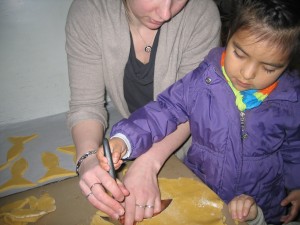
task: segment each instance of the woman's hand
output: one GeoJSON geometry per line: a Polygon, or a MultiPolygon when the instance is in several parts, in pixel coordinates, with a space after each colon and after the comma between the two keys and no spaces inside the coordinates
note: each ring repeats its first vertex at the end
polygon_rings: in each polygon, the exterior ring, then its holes
{"type": "Polygon", "coordinates": [[[111,217],[117,219],[124,214],[125,210],[121,203],[123,202],[125,197],[129,195],[129,192],[121,182],[117,180],[117,183],[109,174],[109,173],[100,167],[97,157],[95,155],[91,155],[85,159],[80,166],[79,175],[80,173],[79,180],[80,178],[79,185],[83,193],[87,199],[93,206],[102,211],[111,217]]]}
{"type": "Polygon", "coordinates": [[[151,218],[155,212],[160,212],[161,208],[160,193],[158,186],[157,179],[157,174],[158,172],[151,160],[145,152],[145,154],[136,159],[131,165],[126,174],[124,178],[124,184],[130,193],[130,195],[125,198],[125,225],[132,225],[134,221],[141,221],[145,218],[151,218]]]}
{"type": "Polygon", "coordinates": [[[153,214],[161,211],[161,202],[160,193],[157,180],[157,176],[160,170],[167,159],[188,137],[190,133],[189,130],[189,123],[187,122],[178,126],[177,130],[172,133],[159,142],[154,144],[149,150],[139,157],[132,163],[123,180],[125,186],[130,193],[130,195],[125,198],[125,225],[132,225],[134,221],[141,221],[145,218],[149,218],[153,216],[153,214]]]}
{"type": "Polygon", "coordinates": [[[284,200],[282,200],[281,204],[282,206],[286,206],[290,204],[291,204],[291,208],[289,214],[281,217],[281,222],[285,223],[285,224],[290,222],[295,219],[298,214],[299,214],[300,206],[300,189],[296,189],[296,190],[291,191],[288,195],[284,200]]]}
{"type": "MultiPolygon", "coordinates": [[[[116,182],[105,170],[100,167],[99,162],[95,154],[92,154],[83,160],[79,168],[79,185],[83,194],[93,206],[110,216],[117,219],[119,216],[124,214],[125,210],[121,203],[129,193],[122,183],[118,181],[116,182]]],[[[102,144],[102,138],[104,135],[104,129],[102,124],[95,120],[83,120],[72,128],[72,135],[76,148],[77,156],[77,160],[89,150],[98,148],[100,142],[102,144]]]]}
{"type": "Polygon", "coordinates": [[[258,210],[257,207],[257,205],[253,198],[250,196],[242,194],[243,195],[237,196],[230,201],[228,205],[230,214],[234,220],[237,220],[242,222],[250,220],[254,220],[256,218],[258,210]]]}

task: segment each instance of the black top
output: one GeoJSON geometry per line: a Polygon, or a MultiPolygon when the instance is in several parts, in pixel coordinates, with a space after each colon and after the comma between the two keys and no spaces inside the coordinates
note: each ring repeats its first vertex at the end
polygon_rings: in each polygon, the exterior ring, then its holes
{"type": "Polygon", "coordinates": [[[125,100],[127,102],[130,113],[143,106],[149,102],[153,100],[153,81],[154,75],[155,59],[158,43],[160,30],[158,30],[153,44],[149,61],[147,64],[144,64],[137,59],[135,53],[133,42],[131,34],[130,33],[131,42],[131,46],[128,61],[125,68],[123,82],[125,100]]]}

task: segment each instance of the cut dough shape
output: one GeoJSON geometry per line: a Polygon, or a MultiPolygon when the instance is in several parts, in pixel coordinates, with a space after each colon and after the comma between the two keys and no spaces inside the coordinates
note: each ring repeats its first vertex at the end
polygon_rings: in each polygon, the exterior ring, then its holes
{"type": "Polygon", "coordinates": [[[0,209],[0,224],[5,225],[25,225],[31,222],[36,222],[40,218],[45,215],[51,212],[55,211],[56,207],[54,198],[53,198],[47,194],[43,194],[39,199],[34,196],[30,196],[24,199],[13,202],[3,206],[0,209]]]}
{"type": "Polygon", "coordinates": [[[68,154],[73,155],[73,162],[76,163],[76,147],[73,145],[70,145],[66,146],[62,146],[57,148],[58,151],[68,154]]]}
{"type": "MultiPolygon", "coordinates": [[[[203,183],[191,178],[181,178],[175,179],[159,178],[159,185],[161,193],[161,199],[173,199],[170,205],[161,213],[149,219],[145,219],[137,225],[180,225],[184,224],[193,225],[225,225],[225,217],[222,210],[224,205],[223,201],[210,189],[203,183]]],[[[99,216],[97,218],[97,222],[90,225],[99,225],[104,224],[103,219],[99,216]]],[[[101,211],[98,215],[106,216],[101,211]]]]}
{"type": "Polygon", "coordinates": [[[59,160],[58,156],[52,153],[48,152],[43,152],[41,157],[43,165],[47,168],[48,171],[46,173],[43,177],[38,180],[39,183],[43,183],[50,180],[57,178],[65,177],[76,176],[76,173],[73,171],[69,170],[59,167],[59,160]]]}
{"type": "Polygon", "coordinates": [[[100,217],[104,216],[108,216],[100,211],[97,211],[95,215],[92,217],[92,221],[91,221],[90,225],[112,225],[114,224],[110,222],[105,220],[102,218],[100,217]]]}
{"type": "Polygon", "coordinates": [[[6,182],[0,186],[0,192],[3,192],[7,190],[16,188],[33,187],[37,185],[32,182],[24,178],[23,176],[25,172],[28,168],[28,164],[26,160],[23,158],[21,158],[14,163],[11,168],[11,173],[12,177],[6,182]]]}
{"type": "Polygon", "coordinates": [[[37,134],[33,134],[29,136],[17,136],[9,137],[8,140],[14,145],[8,150],[7,155],[7,160],[5,164],[0,165],[0,171],[4,169],[8,166],[10,162],[21,154],[24,149],[24,144],[39,136],[37,134]]]}
{"type": "Polygon", "coordinates": [[[203,183],[191,178],[168,179],[164,178],[159,178],[159,185],[161,193],[161,199],[173,199],[172,203],[162,212],[158,215],[150,219],[146,219],[139,225],[153,225],[158,224],[162,225],[166,224],[179,225],[183,224],[196,225],[202,224],[203,225],[224,225],[224,216],[222,212],[224,203],[216,194],[203,183]]]}

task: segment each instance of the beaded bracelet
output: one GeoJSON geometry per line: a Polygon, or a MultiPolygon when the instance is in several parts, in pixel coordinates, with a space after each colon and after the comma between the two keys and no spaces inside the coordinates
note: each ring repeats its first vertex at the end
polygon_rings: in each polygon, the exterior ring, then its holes
{"type": "Polygon", "coordinates": [[[89,156],[96,153],[98,151],[96,150],[92,150],[82,155],[79,159],[76,165],[76,172],[79,177],[79,170],[80,166],[84,159],[85,159],[89,156]]]}

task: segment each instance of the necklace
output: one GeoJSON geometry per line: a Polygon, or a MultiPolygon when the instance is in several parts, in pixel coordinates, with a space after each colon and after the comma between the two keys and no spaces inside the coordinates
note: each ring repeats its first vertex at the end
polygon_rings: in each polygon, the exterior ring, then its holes
{"type": "Polygon", "coordinates": [[[141,39],[144,43],[146,45],[144,49],[145,52],[150,53],[151,53],[152,48],[153,47],[146,43],[146,42],[140,33],[137,28],[135,28],[141,39]]]}

